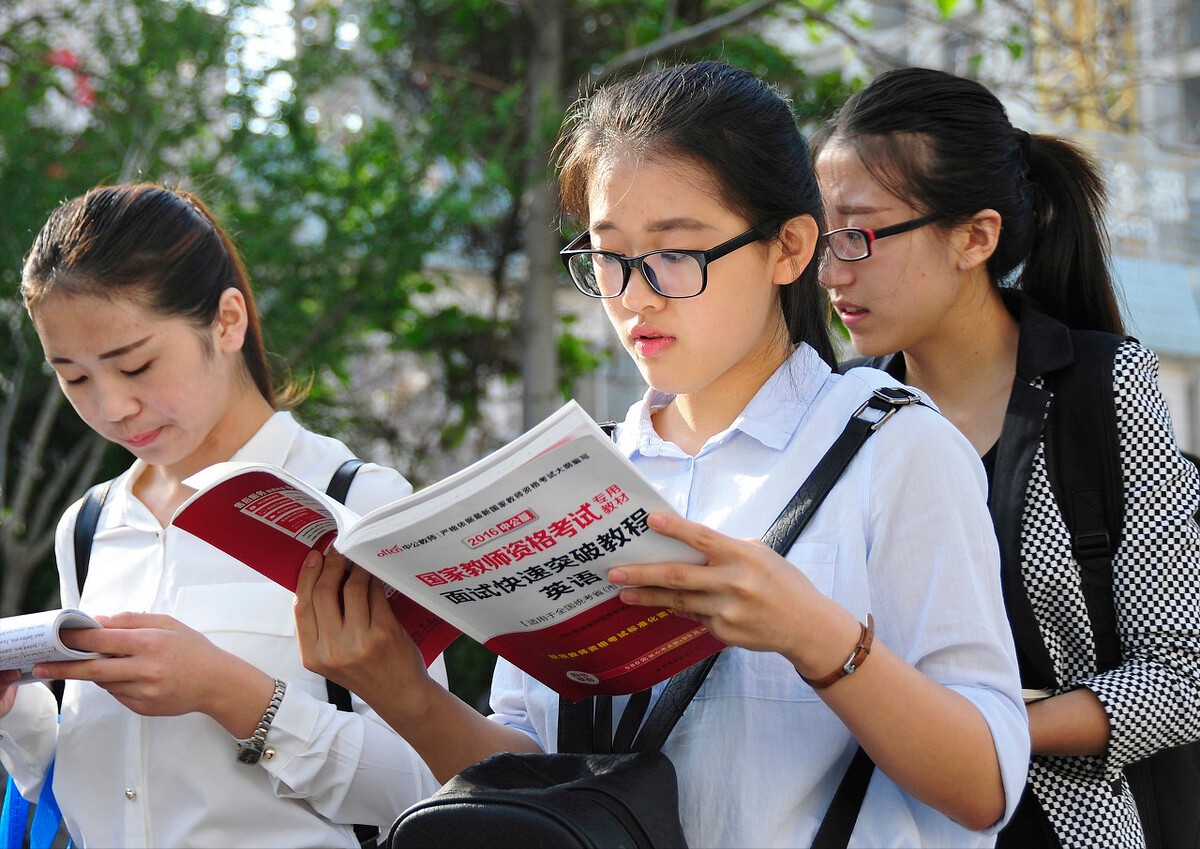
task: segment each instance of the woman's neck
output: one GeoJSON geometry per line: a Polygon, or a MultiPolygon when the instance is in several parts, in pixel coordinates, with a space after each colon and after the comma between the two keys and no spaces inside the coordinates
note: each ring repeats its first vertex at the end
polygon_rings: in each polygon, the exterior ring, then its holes
{"type": "Polygon", "coordinates": [[[697,455],[709,439],[727,429],[737,418],[766,382],[792,354],[794,347],[785,335],[782,341],[775,341],[759,355],[748,359],[741,367],[730,370],[701,390],[676,395],[669,404],[652,413],[652,422],[659,436],[675,444],[691,456],[697,455]]]}
{"type": "Polygon", "coordinates": [[[986,295],[980,303],[961,313],[956,320],[944,322],[939,334],[904,350],[905,382],[925,392],[970,441],[981,456],[998,440],[1016,371],[1019,325],[1006,308],[995,287],[989,286],[986,295]]]}

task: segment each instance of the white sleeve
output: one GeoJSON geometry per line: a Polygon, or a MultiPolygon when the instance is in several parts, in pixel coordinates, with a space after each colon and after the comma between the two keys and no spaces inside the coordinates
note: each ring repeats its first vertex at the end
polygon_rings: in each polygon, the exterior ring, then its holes
{"type": "MultiPolygon", "coordinates": [[[[12,776],[22,795],[35,802],[45,776],[55,756],[57,741],[58,705],[49,687],[38,684],[26,684],[18,687],[17,697],[10,712],[0,719],[0,763],[12,776]]],[[[55,551],[59,573],[63,607],[78,606],[79,593],[76,587],[73,542],[75,519],[82,503],[81,499],[66,510],[56,526],[55,551]],[[69,572],[70,582],[63,577],[69,572]]]]}
{"type": "Polygon", "coordinates": [[[57,739],[57,703],[49,687],[39,683],[29,683],[17,686],[17,695],[12,709],[0,721],[0,762],[15,781],[22,795],[31,801],[36,801],[46,774],[54,758],[57,739]]]}
{"type": "Polygon", "coordinates": [[[1025,785],[1030,753],[1028,722],[1021,695],[1015,650],[1002,598],[998,542],[986,503],[986,479],[981,462],[971,445],[949,422],[929,409],[914,408],[911,415],[899,415],[875,436],[870,504],[868,570],[871,576],[871,604],[881,638],[894,651],[931,678],[963,695],[977,708],[991,729],[1006,795],[1006,816],[988,831],[996,831],[1012,814],[1025,785]]]}

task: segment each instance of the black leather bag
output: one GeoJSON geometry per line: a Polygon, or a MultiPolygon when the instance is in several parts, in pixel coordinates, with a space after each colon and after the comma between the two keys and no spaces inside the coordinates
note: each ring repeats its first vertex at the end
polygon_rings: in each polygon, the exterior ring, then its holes
{"type": "MultiPolygon", "coordinates": [[[[649,691],[632,695],[618,726],[615,741],[611,739],[611,700],[604,696],[574,704],[560,700],[558,754],[497,754],[482,760],[449,780],[436,794],[401,813],[388,834],[387,849],[482,849],[500,846],[520,846],[524,849],[574,849],[578,847],[657,849],[687,846],[678,813],[678,787],[674,767],[660,749],[716,660],[715,655],[673,677],[644,723],[640,723],[649,699],[649,691]],[[576,753],[588,746],[603,754],[576,753]]],[[[919,402],[919,397],[902,389],[879,389],[856,413],[762,539],[779,553],[786,553],[863,443],[900,407],[919,402]]],[[[813,846],[846,847],[874,767],[860,747],[837,791],[813,846]]]]}
{"type": "Polygon", "coordinates": [[[392,826],[388,847],[458,847],[462,849],[488,849],[499,846],[520,846],[524,849],[571,849],[575,847],[612,847],[616,849],[687,846],[678,817],[676,773],[670,761],[660,750],[618,754],[497,754],[475,764],[450,780],[437,794],[410,809],[392,826]]]}

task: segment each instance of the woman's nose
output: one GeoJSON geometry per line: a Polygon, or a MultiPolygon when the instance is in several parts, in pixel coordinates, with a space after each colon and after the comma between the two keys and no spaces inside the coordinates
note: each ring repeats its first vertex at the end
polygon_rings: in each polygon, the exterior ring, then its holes
{"type": "Polygon", "coordinates": [[[104,421],[111,422],[117,422],[136,414],[140,408],[140,404],[134,392],[127,386],[123,386],[120,381],[104,381],[97,379],[93,381],[93,397],[98,416],[104,421]]]}
{"type": "Polygon", "coordinates": [[[829,249],[825,248],[822,254],[818,270],[818,280],[821,286],[827,289],[838,289],[849,285],[854,279],[853,263],[838,259],[829,249]]]}
{"type": "Polygon", "coordinates": [[[622,305],[632,312],[639,312],[648,307],[660,307],[665,298],[650,285],[640,268],[634,267],[630,269],[630,276],[621,298],[622,305]]]}

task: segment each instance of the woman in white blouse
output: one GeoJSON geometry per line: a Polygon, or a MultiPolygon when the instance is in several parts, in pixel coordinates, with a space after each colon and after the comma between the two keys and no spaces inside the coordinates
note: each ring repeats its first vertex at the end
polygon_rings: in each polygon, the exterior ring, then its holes
{"type": "MultiPolygon", "coordinates": [[[[616,442],[680,515],[651,515],[650,526],[707,554],[707,565],[664,563],[615,568],[608,574],[628,604],[667,606],[701,623],[728,645],[663,749],[678,771],[681,820],[690,846],[808,846],[853,752],[860,743],[877,766],[850,844],[988,846],[1020,794],[1028,742],[1011,639],[1006,632],[995,539],[984,501],[983,471],[966,441],[930,407],[905,407],[862,448],[785,560],[757,540],[874,387],[897,384],[874,369],[836,376],[815,257],[823,212],[807,150],[786,100],[751,74],[715,62],[656,70],[601,90],[570,115],[560,146],[559,171],[563,207],[587,229],[565,252],[574,283],[585,294],[600,299],[615,330],[651,388],[617,429],[616,442]],[[874,646],[853,675],[838,676],[871,618],[875,626],[874,646]]],[[[557,696],[535,680],[500,661],[492,687],[492,717],[483,718],[430,683],[407,637],[380,617],[343,621],[333,584],[342,578],[343,560],[310,554],[298,594],[297,617],[305,662],[358,692],[413,744],[441,780],[494,752],[553,750],[557,696]]],[[[366,590],[382,606],[382,591],[356,569],[344,589],[347,608],[366,590]]]]}
{"type": "MultiPolygon", "coordinates": [[[[291,593],[168,523],[172,513],[193,491],[182,482],[201,468],[230,459],[273,463],[322,488],[351,453],[341,442],[305,430],[284,410],[271,380],[252,294],[235,248],[198,199],[186,193],[143,183],[95,189],[52,212],[24,264],[21,292],[49,361],[67,398],[90,428],[134,454],[135,463],[113,482],[99,517],[85,587],[77,587],[72,539],[80,505],[70,508],[59,523],[56,548],[63,603],[99,616],[107,627],[64,637],[72,646],[116,656],[38,666],[35,675],[67,680],[59,726],[54,696],[45,685],[8,686],[0,697],[0,758],[26,798],[36,799],[52,760],[54,792],[76,845],[105,847],[192,846],[356,847],[355,824],[386,826],[397,812],[438,787],[412,748],[358,699],[349,713],[329,704],[324,680],[303,667],[297,650],[291,593]]],[[[362,512],[412,492],[396,471],[367,464],[349,487],[348,505],[362,512]]],[[[431,680],[444,684],[444,665],[438,660],[431,680]]]]}

